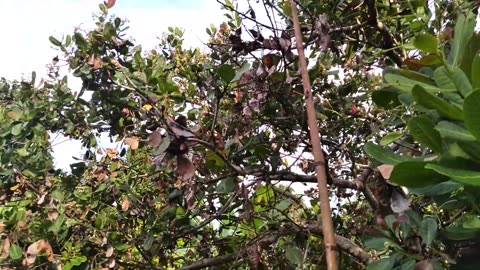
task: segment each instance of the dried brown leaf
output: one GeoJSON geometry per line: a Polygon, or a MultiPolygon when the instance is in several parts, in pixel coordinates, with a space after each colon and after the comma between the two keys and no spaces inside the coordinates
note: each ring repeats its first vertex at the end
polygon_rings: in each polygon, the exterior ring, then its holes
{"type": "Polygon", "coordinates": [[[113,258],[108,265],[108,266],[110,269],[115,267],[116,262],[115,261],[113,258]]]}
{"type": "Polygon", "coordinates": [[[195,173],[195,168],[191,160],[185,156],[183,155],[178,155],[177,158],[177,171],[179,178],[183,180],[187,180],[193,177],[195,173]]]}
{"type": "Polygon", "coordinates": [[[0,252],[0,259],[7,259],[9,255],[10,244],[10,240],[7,236],[2,242],[0,252]]]}
{"type": "Polygon", "coordinates": [[[28,266],[32,265],[35,262],[37,255],[44,253],[45,253],[46,256],[48,261],[52,262],[54,260],[53,251],[51,246],[48,241],[44,240],[38,240],[38,241],[30,245],[27,249],[26,257],[25,258],[24,263],[28,266]]]}
{"type": "Polygon", "coordinates": [[[161,144],[162,140],[162,136],[160,132],[160,131],[157,130],[155,131],[149,135],[148,139],[148,143],[151,147],[155,148],[159,146],[161,144]]]}
{"type": "Polygon", "coordinates": [[[118,60],[114,59],[111,59],[110,62],[114,67],[119,69],[123,67],[118,60]]]}
{"type": "Polygon", "coordinates": [[[115,4],[116,0],[108,0],[104,2],[104,5],[108,8],[112,8],[115,4]]]}
{"type": "Polygon", "coordinates": [[[394,165],[393,165],[384,164],[377,167],[378,170],[381,174],[383,178],[388,179],[389,179],[394,168],[394,165]]]}
{"type": "Polygon", "coordinates": [[[106,257],[108,258],[112,256],[114,251],[114,249],[112,245],[108,244],[105,254],[106,257]]]}
{"type": "Polygon", "coordinates": [[[433,265],[430,260],[427,259],[416,263],[414,267],[414,270],[434,270],[433,265]]]}
{"type": "Polygon", "coordinates": [[[127,139],[126,137],[124,141],[125,143],[125,144],[129,145],[129,147],[133,150],[134,150],[138,149],[139,143],[139,138],[137,137],[127,137],[127,139]]]}
{"type": "Polygon", "coordinates": [[[122,210],[123,211],[127,211],[129,208],[129,201],[126,197],[122,202],[121,206],[122,210]]]}
{"type": "Polygon", "coordinates": [[[49,213],[48,211],[47,218],[49,221],[53,221],[57,219],[59,215],[59,213],[55,211],[50,211],[49,213]]]}

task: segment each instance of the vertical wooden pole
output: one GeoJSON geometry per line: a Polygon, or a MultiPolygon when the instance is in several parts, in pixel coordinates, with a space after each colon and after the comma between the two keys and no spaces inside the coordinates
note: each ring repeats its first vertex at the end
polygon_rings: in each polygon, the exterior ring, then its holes
{"type": "Polygon", "coordinates": [[[303,83],[308,124],[310,131],[310,136],[313,152],[315,164],[315,168],[318,184],[318,189],[320,200],[320,207],[324,240],[326,253],[327,265],[327,270],[337,270],[338,268],[333,223],[331,213],[325,163],[325,159],[322,151],[320,137],[317,123],[315,110],[312,96],[310,80],[308,72],[304,49],[303,42],[296,4],[295,0],[291,0],[291,8],[295,32],[296,46],[298,51],[300,67],[303,83]]]}

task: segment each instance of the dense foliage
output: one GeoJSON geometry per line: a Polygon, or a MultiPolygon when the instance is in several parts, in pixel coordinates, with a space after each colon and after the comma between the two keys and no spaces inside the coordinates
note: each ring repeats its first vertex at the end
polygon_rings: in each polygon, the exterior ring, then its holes
{"type": "MultiPolygon", "coordinates": [[[[19,82],[0,79],[0,265],[2,269],[36,268],[43,269],[323,269],[325,265],[318,201],[312,156],[290,11],[290,0],[218,1],[226,16],[226,23],[208,28],[210,51],[184,48],[181,28],[170,28],[156,50],[144,51],[124,34],[128,24],[122,19],[111,15],[115,1],[101,3],[95,29],[76,29],[73,34],[49,38],[61,55],[53,59],[48,78],[19,82]],[[54,168],[51,138],[55,133],[82,141],[84,156],[67,172],[54,168]],[[64,64],[83,82],[81,89],[72,89],[58,68],[64,64]],[[117,149],[104,149],[98,138],[103,132],[119,143],[117,149]]],[[[480,72],[480,36],[475,32],[477,1],[374,1],[324,1],[298,0],[299,9],[322,142],[328,163],[329,183],[340,269],[474,269],[480,246],[479,190],[480,182],[480,72]]]]}

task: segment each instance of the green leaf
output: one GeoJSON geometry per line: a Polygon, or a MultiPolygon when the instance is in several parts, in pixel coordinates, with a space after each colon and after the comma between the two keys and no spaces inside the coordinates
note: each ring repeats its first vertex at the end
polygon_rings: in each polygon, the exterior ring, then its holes
{"type": "Polygon", "coordinates": [[[438,42],[436,37],[432,35],[428,34],[421,34],[418,36],[414,38],[413,44],[415,47],[421,51],[428,53],[437,53],[438,47],[438,42]]]}
{"type": "Polygon", "coordinates": [[[443,151],[442,140],[439,132],[434,129],[434,125],[427,117],[418,116],[411,119],[408,123],[408,127],[412,136],[419,142],[429,148],[433,151],[437,153],[441,153],[443,151]]]}
{"type": "Polygon", "coordinates": [[[459,141],[472,142],[476,141],[475,137],[466,129],[454,123],[447,121],[440,121],[435,127],[435,128],[440,134],[443,138],[447,138],[459,141]]]}
{"type": "Polygon", "coordinates": [[[278,209],[280,211],[284,211],[290,207],[293,202],[293,200],[289,199],[285,199],[281,201],[276,205],[276,209],[278,209]]]}
{"type": "Polygon", "coordinates": [[[472,63],[471,74],[470,78],[472,83],[472,88],[477,89],[475,88],[480,88],[480,75],[479,77],[480,71],[480,52],[477,52],[477,53],[474,58],[472,63]]]}
{"type": "Polygon", "coordinates": [[[23,252],[21,247],[16,244],[14,244],[10,246],[9,253],[10,258],[14,260],[20,259],[23,255],[23,252]]]}
{"type": "Polygon", "coordinates": [[[444,230],[443,230],[441,234],[448,239],[456,241],[461,241],[470,239],[475,238],[480,236],[480,229],[475,229],[465,228],[461,225],[451,225],[453,226],[449,226],[444,230]]]}
{"type": "Polygon", "coordinates": [[[480,171],[475,171],[463,169],[452,168],[437,164],[427,164],[426,168],[434,170],[441,174],[442,174],[449,177],[458,182],[461,183],[469,185],[480,186],[480,171]]]}
{"type": "Polygon", "coordinates": [[[292,246],[287,246],[285,249],[285,255],[288,260],[291,264],[297,265],[301,265],[303,261],[303,256],[302,252],[298,247],[292,246]]]}
{"type": "Polygon", "coordinates": [[[400,132],[391,132],[386,135],[381,139],[380,144],[381,146],[385,146],[389,145],[389,144],[394,142],[400,138],[403,134],[400,132]]]}
{"type": "Polygon", "coordinates": [[[411,161],[416,159],[409,157],[396,154],[391,151],[379,146],[372,143],[367,143],[364,147],[364,149],[367,155],[372,158],[384,164],[388,164],[395,165],[405,161],[411,161]]]}
{"type": "Polygon", "coordinates": [[[148,251],[149,250],[150,250],[153,244],[154,239],[154,235],[153,234],[149,234],[147,238],[145,240],[143,246],[144,249],[148,251]]]}
{"type": "Polygon", "coordinates": [[[426,162],[420,162],[408,161],[397,164],[394,168],[390,176],[389,180],[398,184],[404,186],[408,188],[416,188],[429,186],[449,180],[449,178],[442,175],[432,170],[425,168],[430,163],[426,162]]]}
{"type": "Polygon", "coordinates": [[[471,217],[463,223],[463,227],[469,229],[480,229],[480,218],[476,217],[471,217]]]}
{"type": "MultiPolygon", "coordinates": [[[[439,88],[434,85],[432,80],[432,84],[427,83],[417,80],[413,80],[402,75],[393,73],[384,73],[384,79],[388,84],[388,85],[397,89],[403,92],[410,93],[415,85],[419,85],[423,87],[428,91],[433,93],[440,92],[455,92],[458,90],[454,87],[444,88],[439,88]]],[[[430,80],[430,79],[422,74],[419,75],[425,77],[430,80]]]]}
{"type": "Polygon", "coordinates": [[[478,142],[467,142],[459,141],[455,143],[467,154],[474,159],[479,160],[480,160],[480,143],[478,142]]]}
{"type": "Polygon", "coordinates": [[[426,196],[435,196],[452,193],[454,191],[462,187],[463,187],[463,185],[459,183],[452,181],[447,181],[431,186],[424,187],[422,188],[408,188],[409,192],[414,194],[426,196]]]}
{"type": "Polygon", "coordinates": [[[10,131],[12,135],[16,136],[20,134],[22,132],[23,128],[23,123],[19,123],[15,125],[14,125],[11,130],[12,131],[10,131]]]}
{"type": "Polygon", "coordinates": [[[65,220],[65,216],[66,215],[62,214],[60,215],[59,215],[50,228],[49,231],[52,231],[54,233],[58,233],[62,226],[65,220]]]}
{"type": "Polygon", "coordinates": [[[15,121],[20,119],[22,117],[23,111],[21,109],[17,108],[12,108],[7,114],[9,118],[10,118],[15,121]]]}
{"type": "Polygon", "coordinates": [[[419,234],[422,238],[422,242],[427,245],[430,246],[431,244],[436,238],[438,230],[438,226],[436,220],[432,218],[427,218],[422,221],[422,222],[419,229],[419,234]]]}
{"type": "Polygon", "coordinates": [[[72,40],[70,35],[68,35],[66,36],[65,47],[69,47],[71,44],[71,42],[72,40]]]}
{"type": "Polygon", "coordinates": [[[479,108],[480,104],[480,90],[477,89],[471,93],[465,98],[464,105],[464,111],[465,125],[468,130],[480,141],[480,112],[479,108]]]}
{"type": "Polygon", "coordinates": [[[371,263],[367,266],[366,270],[389,270],[393,269],[395,261],[391,257],[387,257],[371,263]]]}
{"type": "Polygon", "coordinates": [[[468,95],[472,91],[472,87],[468,78],[464,72],[460,68],[456,67],[449,67],[448,69],[444,66],[439,66],[434,72],[433,77],[436,83],[439,87],[448,89],[455,88],[458,92],[464,96],[468,95]]]}
{"type": "Polygon", "coordinates": [[[240,79],[246,71],[247,72],[250,68],[250,63],[246,62],[245,62],[241,68],[236,72],[235,76],[232,80],[232,81],[236,81],[240,79]]]}
{"type": "Polygon", "coordinates": [[[60,202],[62,202],[64,199],[64,195],[61,191],[57,189],[58,190],[54,190],[51,194],[51,197],[56,200],[60,202]]]}
{"type": "Polygon", "coordinates": [[[232,81],[235,77],[236,74],[235,71],[231,65],[224,64],[218,67],[220,68],[217,69],[217,73],[222,80],[228,83],[232,81]]]}
{"type": "Polygon", "coordinates": [[[377,90],[372,93],[372,99],[374,103],[383,108],[387,109],[391,109],[401,105],[398,98],[398,93],[391,91],[387,88],[385,89],[377,90]]]}
{"type": "Polygon", "coordinates": [[[409,259],[408,261],[402,264],[398,270],[410,270],[414,269],[415,263],[416,265],[416,260],[414,259],[409,259]]]}
{"type": "Polygon", "coordinates": [[[403,69],[386,67],[383,72],[384,76],[389,74],[393,74],[398,75],[415,82],[420,83],[427,84],[431,86],[436,86],[434,81],[431,77],[421,73],[406,69],[403,69]]]}
{"type": "Polygon", "coordinates": [[[416,102],[424,107],[428,109],[433,109],[437,111],[441,115],[449,119],[456,120],[463,120],[463,112],[459,108],[440,98],[435,95],[431,94],[422,87],[418,85],[415,85],[412,91],[412,94],[416,102]]]}
{"type": "Polygon", "coordinates": [[[466,16],[462,13],[460,13],[456,21],[454,32],[455,34],[452,42],[451,49],[450,53],[448,57],[448,60],[450,64],[455,66],[461,63],[465,50],[465,48],[469,42],[474,32],[474,28],[476,24],[476,16],[471,10],[466,16]]]}
{"type": "Polygon", "coordinates": [[[74,39],[79,49],[83,50],[87,49],[88,44],[84,37],[78,32],[77,31],[74,35],[74,39]]]}
{"type": "Polygon", "coordinates": [[[234,187],[235,184],[234,179],[229,177],[230,178],[222,179],[222,180],[218,182],[216,189],[217,192],[222,193],[229,193],[233,191],[234,187]]]}
{"type": "Polygon", "coordinates": [[[379,251],[384,249],[386,243],[391,243],[392,241],[392,240],[386,237],[376,236],[371,236],[364,240],[364,244],[366,248],[371,249],[373,249],[379,251]]]}
{"type": "Polygon", "coordinates": [[[52,36],[51,37],[50,35],[49,40],[53,45],[60,47],[62,46],[61,42],[59,40],[52,36]]]}

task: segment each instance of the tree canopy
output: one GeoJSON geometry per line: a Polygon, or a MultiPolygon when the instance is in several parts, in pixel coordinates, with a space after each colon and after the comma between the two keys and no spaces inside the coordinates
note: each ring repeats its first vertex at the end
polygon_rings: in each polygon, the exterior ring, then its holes
{"type": "MultiPolygon", "coordinates": [[[[0,79],[0,268],[7,269],[327,269],[315,170],[310,139],[290,0],[217,1],[226,18],[224,23],[207,27],[209,51],[184,46],[182,28],[170,27],[155,50],[146,51],[127,34],[128,20],[114,16],[115,0],[109,0],[99,6],[94,29],[76,28],[73,33],[48,38],[60,53],[50,62],[48,77],[26,81],[0,79]],[[51,137],[56,134],[81,141],[83,154],[66,172],[54,167],[51,137]],[[83,82],[79,89],[73,88],[59,70],[62,65],[83,82]],[[106,133],[119,147],[104,149],[98,137],[106,133]]],[[[480,104],[480,36],[475,30],[479,1],[422,0],[392,1],[363,0],[341,1],[294,0],[298,9],[318,127],[325,157],[339,269],[477,269],[476,261],[480,253],[480,104]]]]}

